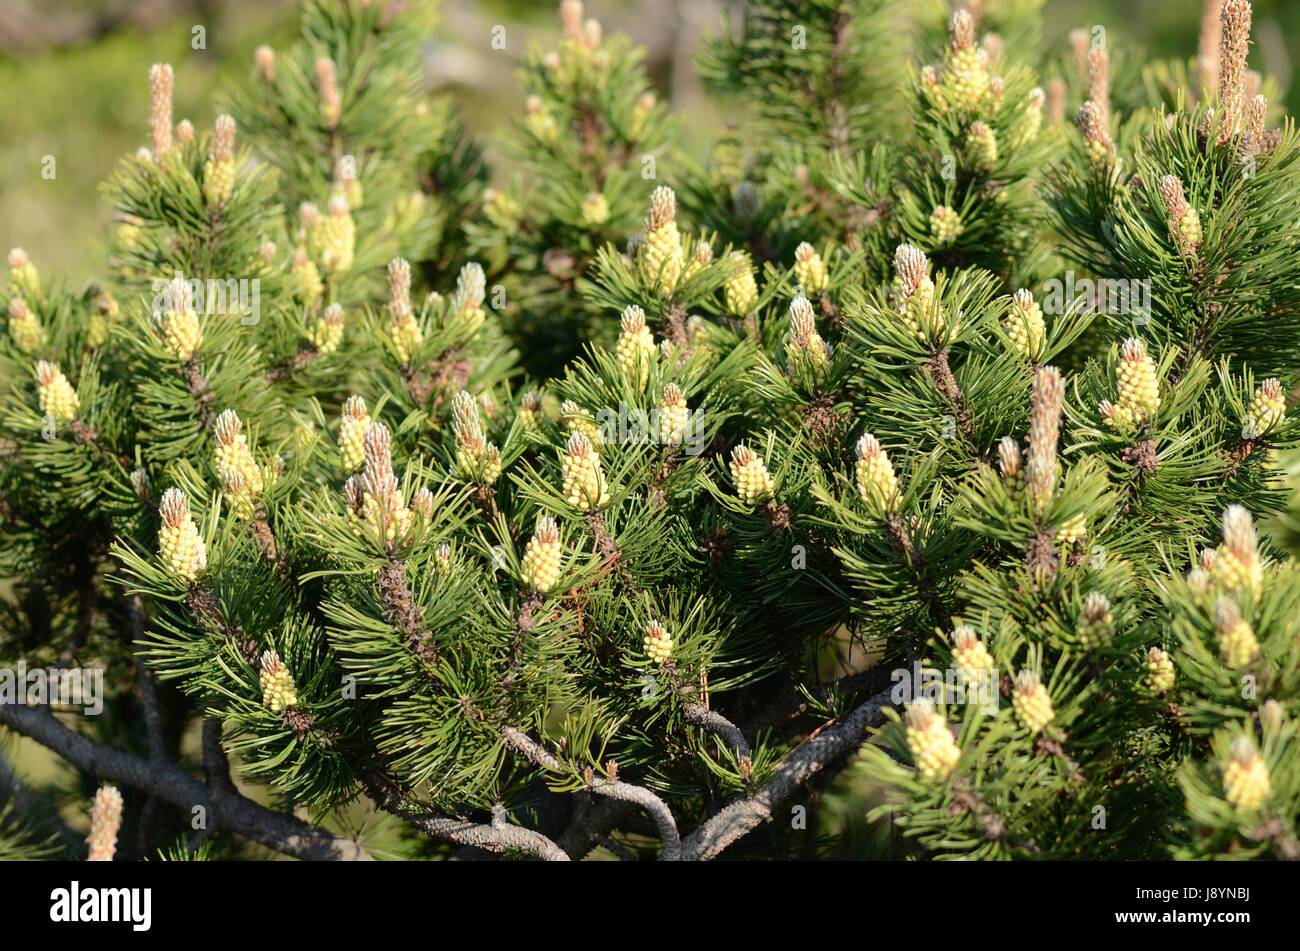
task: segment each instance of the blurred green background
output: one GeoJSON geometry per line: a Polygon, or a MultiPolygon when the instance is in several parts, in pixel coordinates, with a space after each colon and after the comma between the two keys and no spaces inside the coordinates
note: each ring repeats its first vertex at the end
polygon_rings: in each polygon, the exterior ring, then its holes
{"type": "MultiPolygon", "coordinates": [[[[66,270],[76,283],[92,279],[103,269],[103,237],[109,219],[96,191],[118,157],[144,143],[148,64],[171,61],[177,68],[175,116],[206,126],[215,115],[213,95],[226,84],[246,81],[256,44],[283,45],[296,32],[294,0],[1,0],[0,11],[0,247],[25,246],[43,270],[66,270]],[[53,179],[41,177],[47,155],[55,159],[53,179]]],[[[440,28],[426,46],[425,67],[429,88],[447,88],[461,101],[470,130],[485,140],[492,158],[492,134],[520,105],[512,69],[501,67],[501,57],[517,60],[531,39],[554,36],[558,1],[442,0],[440,28]],[[497,23],[507,25],[508,41],[505,52],[490,49],[490,29],[497,23]]],[[[691,56],[700,33],[715,31],[739,4],[725,0],[589,0],[587,9],[610,29],[621,29],[648,47],[651,69],[661,91],[685,115],[684,146],[700,150],[717,128],[727,106],[708,100],[693,75],[691,56]]],[[[1063,53],[1070,28],[1105,25],[1112,49],[1138,45],[1158,56],[1191,57],[1196,49],[1202,0],[1047,0],[1043,34],[1050,50],[1063,53]]],[[[1292,114],[1297,110],[1291,65],[1300,54],[1300,4],[1292,0],[1256,0],[1254,67],[1270,74],[1287,90],[1292,114]]]]}

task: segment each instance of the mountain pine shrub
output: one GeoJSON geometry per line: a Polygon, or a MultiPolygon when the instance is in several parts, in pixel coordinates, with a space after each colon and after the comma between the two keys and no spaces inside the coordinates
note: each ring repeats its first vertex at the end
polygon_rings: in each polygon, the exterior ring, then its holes
{"type": "MultiPolygon", "coordinates": [[[[902,831],[878,856],[989,858],[1295,858],[1300,852],[1300,569],[1261,526],[1288,503],[1278,456],[1297,442],[1286,399],[1300,355],[1300,237],[1293,224],[1300,142],[1251,64],[1251,4],[1211,4],[1199,58],[1160,64],[1081,30],[1058,58],[1040,50],[1038,2],[904,5],[876,0],[750,0],[737,23],[699,49],[698,70],[740,113],[705,157],[683,155],[634,45],[564,0],[554,41],[526,53],[516,115],[498,142],[468,143],[451,106],[420,89],[417,50],[431,23],[422,3],[305,0],[300,38],[289,50],[264,49],[208,129],[172,116],[173,68],[153,65],[140,152],[124,157],[103,188],[116,218],[103,282],[76,289],[15,248],[3,292],[0,512],[5,577],[0,724],[68,761],[90,808],[89,858],[284,854],[357,860],[377,853],[692,859],[840,854],[829,831],[844,803],[902,831]],[[31,702],[18,670],[99,673],[98,705],[31,702]],[[490,180],[482,155],[510,155],[518,174],[490,180]]],[[[0,810],[0,856],[86,854],[56,815],[0,810]]]]}

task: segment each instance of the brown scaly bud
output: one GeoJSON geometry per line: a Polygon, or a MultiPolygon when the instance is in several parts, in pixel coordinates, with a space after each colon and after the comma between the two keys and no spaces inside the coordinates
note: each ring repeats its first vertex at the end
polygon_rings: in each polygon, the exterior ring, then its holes
{"type": "Polygon", "coordinates": [[[318,86],[321,122],[328,129],[335,129],[341,117],[342,105],[337,80],[337,70],[334,61],[327,57],[320,57],[315,62],[315,73],[318,86]]]}
{"type": "Polygon", "coordinates": [[[346,479],[343,485],[342,490],[349,515],[359,518],[363,510],[364,498],[364,492],[361,475],[354,475],[346,479]]]}
{"type": "Polygon", "coordinates": [[[1053,494],[1057,475],[1057,447],[1064,394],[1064,381],[1060,372],[1056,367],[1045,366],[1036,369],[1031,402],[1031,418],[1028,439],[1028,458],[1026,468],[1027,485],[1040,511],[1053,494]]]}
{"type": "Polygon", "coordinates": [[[817,332],[814,308],[806,297],[796,296],[789,307],[791,333],[789,349],[792,358],[804,358],[814,367],[824,366],[829,361],[829,348],[817,332]]]}
{"type": "Polygon", "coordinates": [[[1087,31],[1083,29],[1077,28],[1069,31],[1068,38],[1079,74],[1086,78],[1087,70],[1087,58],[1090,48],[1090,37],[1087,31]]]}
{"type": "Polygon", "coordinates": [[[1022,460],[1020,449],[1015,439],[1011,437],[1003,437],[998,443],[998,463],[999,471],[1004,479],[1018,485],[1024,481],[1021,474],[1022,460]]]}
{"type": "Polygon", "coordinates": [[[981,47],[986,54],[990,64],[996,64],[1001,58],[1004,51],[1004,42],[1000,34],[993,32],[986,33],[981,41],[981,47]]]}
{"type": "Polygon", "coordinates": [[[900,315],[906,325],[918,339],[925,340],[928,329],[942,321],[940,315],[931,315],[935,286],[930,276],[930,263],[926,255],[918,248],[909,244],[902,244],[895,250],[894,265],[895,275],[892,282],[889,296],[890,304],[900,315]]]}
{"type": "Polygon", "coordinates": [[[215,120],[213,137],[210,155],[204,167],[204,180],[203,189],[205,198],[210,205],[216,206],[224,203],[231,193],[235,183],[234,147],[236,131],[236,124],[234,119],[228,115],[221,115],[215,120]]]}
{"type": "Polygon", "coordinates": [[[90,813],[90,831],[87,840],[89,848],[87,861],[112,861],[116,851],[118,836],[123,818],[123,799],[118,789],[110,785],[100,786],[93,798],[90,813]]]}
{"type": "Polygon", "coordinates": [[[1187,258],[1195,258],[1199,252],[1203,236],[1199,213],[1187,202],[1182,181],[1175,176],[1166,174],[1159,183],[1158,189],[1166,209],[1167,220],[1171,235],[1181,254],[1187,258]]]}
{"type": "Polygon", "coordinates": [[[171,64],[154,64],[149,70],[150,94],[150,108],[149,119],[154,159],[160,159],[172,148],[172,106],[174,77],[171,64]]]}
{"type": "Polygon", "coordinates": [[[975,44],[975,30],[974,21],[969,11],[963,9],[955,12],[951,18],[950,27],[951,44],[954,52],[959,52],[972,48],[975,44]]]}
{"type": "Polygon", "coordinates": [[[1218,144],[1223,144],[1241,133],[1245,107],[1245,86],[1252,19],[1252,9],[1248,0],[1225,0],[1222,9],[1222,32],[1219,56],[1218,144]]]}
{"type": "Polygon", "coordinates": [[[1203,98],[1208,97],[1211,91],[1217,89],[1219,70],[1219,53],[1222,31],[1221,12],[1223,0],[1203,0],[1203,7],[1197,61],[1201,94],[1203,98]]]}
{"type": "Polygon", "coordinates": [[[1048,81],[1046,92],[1047,98],[1047,115],[1049,123],[1054,126],[1058,126],[1064,122],[1065,118],[1066,85],[1062,79],[1055,78],[1048,81]]]}
{"type": "Polygon", "coordinates": [[[1246,108],[1245,137],[1243,144],[1245,151],[1249,154],[1257,154],[1267,150],[1266,139],[1266,126],[1268,107],[1267,99],[1261,95],[1255,95],[1248,100],[1246,108]]]}
{"type": "Polygon", "coordinates": [[[258,71],[263,81],[269,85],[275,81],[275,62],[276,58],[274,50],[269,45],[261,45],[255,50],[254,57],[258,71]]]}
{"type": "Polygon", "coordinates": [[[563,0],[560,5],[559,11],[564,34],[569,39],[576,42],[581,42],[583,38],[584,5],[580,0],[563,0]]]}
{"type": "Polygon", "coordinates": [[[396,258],[388,263],[388,309],[396,322],[411,315],[411,272],[409,263],[401,258],[396,258]]]}
{"type": "Polygon", "coordinates": [[[175,136],[176,141],[183,145],[188,145],[194,142],[195,136],[195,130],[193,124],[187,119],[183,119],[176,125],[175,136]]]}
{"type": "Polygon", "coordinates": [[[136,496],[142,505],[148,505],[153,499],[153,493],[152,484],[147,472],[142,468],[137,468],[131,472],[129,477],[136,496]]]}
{"type": "Polygon", "coordinates": [[[233,160],[236,131],[236,122],[231,116],[223,114],[217,117],[214,124],[214,135],[212,145],[211,157],[213,161],[221,162],[233,160]]]}
{"type": "Polygon", "coordinates": [[[1108,124],[1110,117],[1109,72],[1109,58],[1105,47],[1095,47],[1090,49],[1087,55],[1086,66],[1089,95],[1089,99],[1096,104],[1103,122],[1108,124]]]}
{"type": "Polygon", "coordinates": [[[351,478],[344,484],[344,493],[349,505],[349,511],[361,521],[381,533],[385,542],[391,543],[406,535],[413,521],[413,514],[404,503],[392,464],[390,432],[382,423],[375,422],[367,431],[364,438],[365,468],[360,476],[351,478]]]}
{"type": "Polygon", "coordinates": [[[1094,101],[1086,101],[1078,114],[1077,121],[1085,141],[1085,147],[1089,160],[1096,170],[1110,170],[1116,165],[1116,151],[1102,109],[1094,101]]]}

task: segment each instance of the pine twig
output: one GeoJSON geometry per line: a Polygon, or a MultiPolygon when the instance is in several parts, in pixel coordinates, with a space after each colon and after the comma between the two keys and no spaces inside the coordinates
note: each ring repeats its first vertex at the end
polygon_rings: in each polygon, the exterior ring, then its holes
{"type": "MultiPolygon", "coordinates": [[[[649,789],[616,779],[595,778],[588,769],[583,775],[587,790],[596,794],[639,806],[647,812],[655,823],[662,842],[662,861],[675,861],[681,859],[681,841],[674,817],[666,803],[649,789]]],[[[508,726],[501,729],[501,736],[508,746],[539,767],[556,772],[566,771],[560,760],[521,731],[508,726]]]]}
{"type": "Polygon", "coordinates": [[[83,772],[140,789],[185,810],[202,805],[218,826],[228,829],[280,853],[308,860],[371,860],[358,842],[338,837],[289,815],[273,812],[236,793],[208,787],[176,765],[168,762],[156,763],[95,743],[64,725],[46,709],[14,704],[0,704],[0,724],[41,744],[83,772]]]}
{"type": "Polygon", "coordinates": [[[402,819],[429,836],[459,845],[499,854],[509,851],[519,851],[550,861],[569,861],[569,855],[546,836],[538,832],[497,820],[489,824],[476,823],[462,818],[450,817],[423,810],[406,798],[399,788],[375,769],[360,773],[369,796],[379,808],[402,819]]]}
{"type": "Polygon", "coordinates": [[[857,708],[837,724],[824,730],[794,751],[777,770],[773,778],[755,796],[734,802],[695,829],[683,842],[683,859],[709,861],[761,824],[772,820],[776,808],[798,788],[832,761],[857,749],[864,739],[866,729],[877,721],[890,701],[892,687],[878,693],[857,708]]]}
{"type": "Polygon", "coordinates": [[[683,714],[688,723],[714,734],[723,740],[731,749],[737,760],[744,764],[751,760],[751,751],[745,736],[738,727],[724,716],[696,702],[683,705],[683,714]]]}

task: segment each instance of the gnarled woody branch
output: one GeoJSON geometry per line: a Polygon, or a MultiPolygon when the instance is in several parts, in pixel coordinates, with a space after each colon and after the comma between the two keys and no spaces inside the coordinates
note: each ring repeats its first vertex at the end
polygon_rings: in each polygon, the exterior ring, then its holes
{"type": "Polygon", "coordinates": [[[751,759],[751,750],[741,730],[728,719],[696,702],[683,705],[683,714],[688,723],[715,734],[730,747],[737,760],[743,764],[751,759]]]}
{"type": "Polygon", "coordinates": [[[803,783],[832,761],[853,751],[862,743],[866,729],[876,721],[890,701],[891,687],[877,694],[854,710],[840,722],[807,741],[790,755],[779,768],[771,781],[752,797],[732,803],[694,830],[683,843],[683,859],[688,860],[710,860],[759,825],[772,819],[774,811],[803,783]]]}
{"type": "Polygon", "coordinates": [[[569,855],[543,834],[503,821],[503,816],[494,812],[494,821],[490,824],[480,824],[465,819],[445,816],[422,810],[407,799],[395,785],[378,771],[373,769],[362,771],[361,777],[370,798],[378,807],[406,821],[429,836],[460,845],[499,854],[510,850],[531,854],[548,861],[569,861],[569,855]]]}
{"type": "MultiPolygon", "coordinates": [[[[587,780],[587,790],[599,795],[639,806],[647,812],[655,823],[662,842],[661,860],[674,861],[681,859],[681,841],[674,817],[666,803],[649,789],[620,781],[600,778],[587,780]]],[[[508,746],[539,767],[558,772],[565,772],[565,767],[557,758],[522,732],[512,727],[503,727],[500,735],[508,746]]]]}
{"type": "Polygon", "coordinates": [[[357,842],[335,836],[290,815],[273,812],[232,791],[208,787],[172,762],[150,762],[130,754],[98,745],[59,722],[48,709],[15,704],[0,704],[0,723],[48,748],[77,768],[99,778],[130,785],[187,810],[201,804],[218,825],[253,840],[273,850],[303,859],[322,860],[367,860],[371,858],[357,842]]]}
{"type": "Polygon", "coordinates": [[[428,835],[464,846],[471,846],[495,853],[518,851],[535,855],[547,861],[569,861],[569,856],[553,842],[541,833],[508,823],[485,825],[461,819],[427,813],[423,814],[402,814],[402,818],[428,835]]]}

